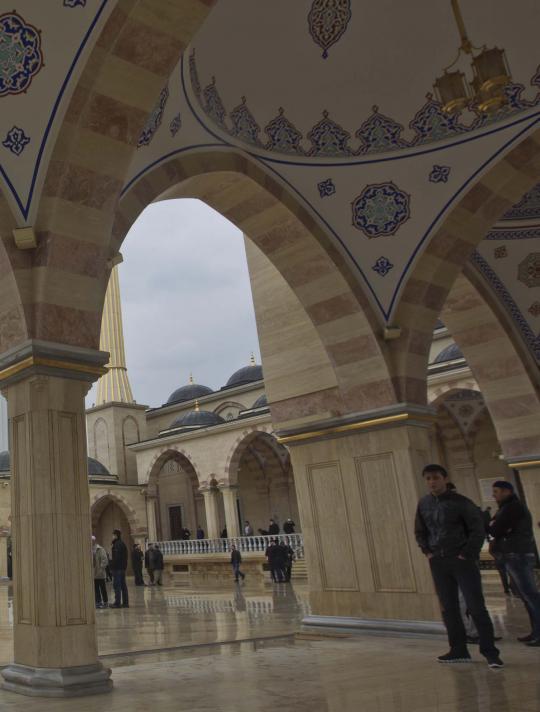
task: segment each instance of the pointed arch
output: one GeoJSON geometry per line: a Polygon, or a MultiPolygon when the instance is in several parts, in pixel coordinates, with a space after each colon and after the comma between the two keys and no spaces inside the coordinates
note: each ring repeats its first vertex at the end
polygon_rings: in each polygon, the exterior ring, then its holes
{"type": "Polygon", "coordinates": [[[141,525],[135,511],[121,494],[112,492],[110,490],[105,493],[97,493],[93,498],[91,502],[91,510],[92,528],[95,529],[101,515],[107,506],[112,502],[118,505],[128,521],[132,535],[139,535],[147,533],[146,527],[141,525]]]}

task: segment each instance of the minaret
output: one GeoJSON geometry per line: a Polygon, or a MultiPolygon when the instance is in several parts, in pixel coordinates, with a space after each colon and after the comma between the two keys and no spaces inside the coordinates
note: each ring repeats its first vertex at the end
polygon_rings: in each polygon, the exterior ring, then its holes
{"type": "Polygon", "coordinates": [[[102,320],[100,342],[100,350],[110,352],[110,359],[107,365],[108,372],[99,379],[97,389],[97,406],[112,402],[133,403],[134,401],[128,377],[126,364],[118,271],[118,266],[116,263],[112,269],[106,294],[102,320]]]}

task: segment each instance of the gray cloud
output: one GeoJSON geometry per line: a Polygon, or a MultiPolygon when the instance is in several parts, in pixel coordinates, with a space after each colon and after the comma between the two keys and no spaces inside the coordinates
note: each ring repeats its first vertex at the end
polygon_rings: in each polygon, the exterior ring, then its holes
{"type": "MultiPolygon", "coordinates": [[[[137,402],[155,406],[165,402],[172,391],[187,382],[191,371],[196,381],[216,389],[222,386],[234,371],[248,363],[252,350],[259,362],[258,341],[242,233],[221,215],[198,200],[184,199],[168,201],[150,205],[133,226],[123,246],[124,261],[119,270],[128,372],[134,396],[137,402]]],[[[89,406],[95,401],[94,388],[86,399],[89,406]]]]}

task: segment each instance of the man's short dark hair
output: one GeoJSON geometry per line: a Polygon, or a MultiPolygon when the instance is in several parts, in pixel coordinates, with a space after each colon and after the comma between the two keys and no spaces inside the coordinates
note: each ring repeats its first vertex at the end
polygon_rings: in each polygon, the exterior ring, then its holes
{"type": "Polygon", "coordinates": [[[114,529],[113,532],[113,534],[117,536],[119,539],[121,536],[121,531],[118,529],[114,529]]]}
{"type": "Polygon", "coordinates": [[[510,482],[503,480],[499,480],[494,482],[492,486],[501,489],[505,489],[511,492],[515,491],[514,490],[514,486],[510,482]]]}
{"type": "Polygon", "coordinates": [[[429,464],[424,467],[422,475],[425,476],[426,474],[439,473],[445,478],[449,477],[446,469],[442,466],[438,464],[429,464]]]}

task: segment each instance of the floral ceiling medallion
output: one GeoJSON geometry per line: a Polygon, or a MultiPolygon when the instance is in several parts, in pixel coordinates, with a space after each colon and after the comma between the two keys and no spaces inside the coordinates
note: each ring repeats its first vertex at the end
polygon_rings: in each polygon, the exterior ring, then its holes
{"type": "Polygon", "coordinates": [[[351,0],[314,0],[308,16],[309,31],[313,39],[323,50],[322,58],[328,58],[328,49],[340,39],[346,30],[352,16],[351,5],[351,0]]]}
{"type": "Polygon", "coordinates": [[[399,188],[392,182],[387,183],[368,185],[352,203],[352,215],[353,225],[360,230],[369,238],[392,235],[396,233],[403,223],[410,218],[410,196],[399,188]]]}
{"type": "Polygon", "coordinates": [[[40,31],[32,25],[28,23],[19,15],[15,12],[0,15],[0,98],[12,94],[17,94],[27,91],[33,78],[43,67],[43,54],[41,48],[41,42],[40,31]]]}

